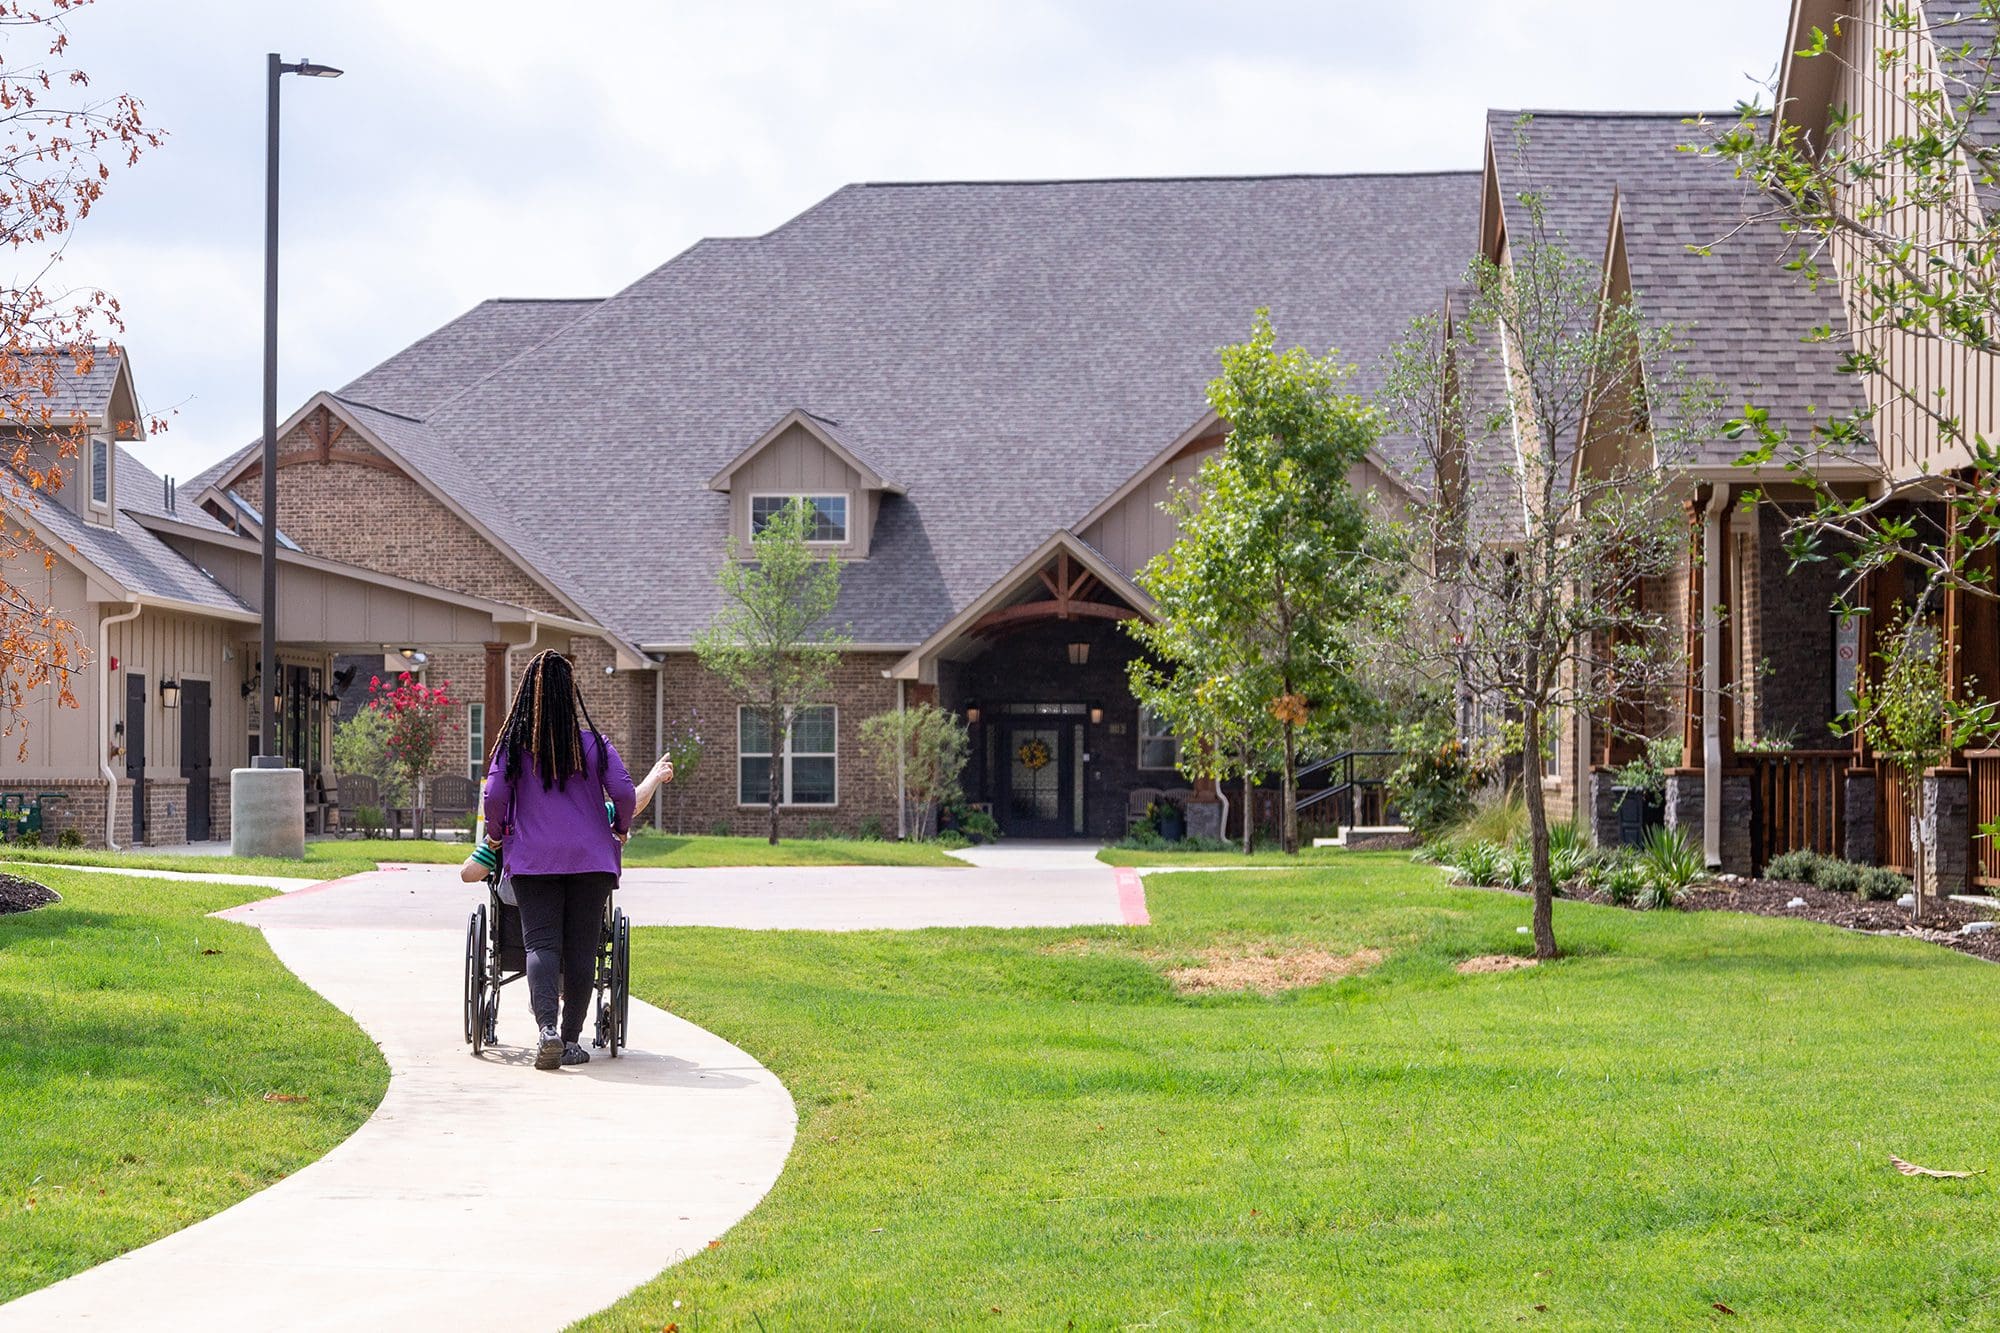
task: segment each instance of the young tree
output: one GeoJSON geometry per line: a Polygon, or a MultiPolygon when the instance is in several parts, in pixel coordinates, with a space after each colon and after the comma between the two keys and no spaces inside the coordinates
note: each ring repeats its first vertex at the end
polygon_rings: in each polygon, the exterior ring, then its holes
{"type": "Polygon", "coordinates": [[[971,749],[965,724],[954,714],[927,702],[901,710],[890,710],[864,720],[861,730],[862,745],[880,772],[901,772],[901,793],[906,825],[919,840],[935,836],[937,810],[962,796],[961,777],[971,749]]]}
{"type": "Polygon", "coordinates": [[[767,785],[769,843],[778,844],[784,746],[797,709],[824,695],[848,635],[826,629],[823,622],[834,612],[840,585],[839,561],[815,555],[807,543],[814,511],[809,501],[795,498],[754,533],[747,553],[731,538],[718,578],[725,605],[694,645],[702,665],[720,677],[740,701],[754,708],[766,731],[770,758],[767,785]]]}
{"type": "Polygon", "coordinates": [[[378,677],[370,677],[370,709],[380,713],[387,722],[382,747],[389,765],[397,770],[413,796],[413,831],[421,835],[425,806],[425,785],[452,709],[458,702],[448,696],[448,681],[432,688],[404,671],[393,686],[385,686],[378,677]]]}
{"type": "Polygon", "coordinates": [[[1221,349],[1222,373],[1208,388],[1209,403],[1231,428],[1224,446],[1203,463],[1194,480],[1194,497],[1176,506],[1182,536],[1140,574],[1157,603],[1160,628],[1133,631],[1160,651],[1168,667],[1192,672],[1184,697],[1198,697],[1203,679],[1217,680],[1217,646],[1225,644],[1236,682],[1226,690],[1209,689],[1210,707],[1228,706],[1230,693],[1266,714],[1276,726],[1281,778],[1281,845],[1288,855],[1298,851],[1297,774],[1302,749],[1334,731],[1368,698],[1359,677],[1358,626],[1379,597],[1381,528],[1348,477],[1376,438],[1380,418],[1359,397],[1344,391],[1347,368],[1297,347],[1279,352],[1267,310],[1258,310],[1250,340],[1221,349]],[[1183,662],[1169,655],[1177,650],[1192,654],[1183,662]]]}
{"type": "Polygon", "coordinates": [[[1639,595],[1640,581],[1673,572],[1687,544],[1672,468],[1704,421],[1705,396],[1671,367],[1667,335],[1651,328],[1631,304],[1606,299],[1601,265],[1572,254],[1549,230],[1538,194],[1521,196],[1530,227],[1511,240],[1507,267],[1481,259],[1469,269],[1469,310],[1448,328],[1442,316],[1422,318],[1393,352],[1384,396],[1391,416],[1428,451],[1407,520],[1407,615],[1387,647],[1502,713],[1507,750],[1520,756],[1533,871],[1535,955],[1555,957],[1544,760],[1564,715],[1584,714],[1616,726],[1619,702],[1655,697],[1672,677],[1675,622],[1639,595]],[[1649,434],[1654,457],[1627,457],[1619,442],[1649,434]],[[1473,386],[1497,384],[1488,401],[1473,386]]]}
{"type": "Polygon", "coordinates": [[[675,779],[662,794],[671,794],[674,804],[674,830],[677,835],[685,833],[685,808],[688,790],[705,754],[706,748],[699,708],[692,708],[686,721],[675,724],[662,738],[662,750],[673,764],[675,779]]]}
{"type": "Polygon", "coordinates": [[[52,687],[59,706],[76,707],[70,677],[86,663],[78,629],[46,599],[46,581],[39,577],[56,559],[27,522],[41,499],[60,490],[82,443],[83,423],[54,409],[63,381],[89,372],[105,341],[121,329],[116,301],[100,290],[75,291],[51,280],[69,234],[100,199],[113,165],[129,165],[164,137],[143,123],[140,102],[128,95],[95,96],[84,73],[69,62],[66,18],[89,0],[48,0],[42,4],[0,1],[0,237],[15,255],[15,274],[0,280],[0,735],[14,734],[31,693],[52,687]]]}

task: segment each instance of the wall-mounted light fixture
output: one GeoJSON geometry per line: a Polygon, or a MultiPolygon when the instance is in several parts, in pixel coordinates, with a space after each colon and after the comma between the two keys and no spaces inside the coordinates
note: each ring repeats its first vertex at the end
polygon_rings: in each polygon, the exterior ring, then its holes
{"type": "Polygon", "coordinates": [[[1086,642],[1073,642],[1068,645],[1068,662],[1074,666],[1081,666],[1087,664],[1090,650],[1090,644],[1086,642]]]}
{"type": "Polygon", "coordinates": [[[1092,725],[1102,725],[1104,718],[1104,710],[1102,706],[1094,704],[1089,707],[1089,717],[1092,725]]]}
{"type": "Polygon", "coordinates": [[[256,691],[261,684],[261,673],[242,683],[240,690],[240,697],[247,699],[256,691]]]}
{"type": "Polygon", "coordinates": [[[981,710],[977,704],[968,704],[965,709],[965,718],[968,726],[978,726],[981,718],[981,710]]]}
{"type": "Polygon", "coordinates": [[[160,687],[160,697],[163,708],[172,710],[178,707],[181,687],[177,680],[169,678],[162,681],[160,687]]]}

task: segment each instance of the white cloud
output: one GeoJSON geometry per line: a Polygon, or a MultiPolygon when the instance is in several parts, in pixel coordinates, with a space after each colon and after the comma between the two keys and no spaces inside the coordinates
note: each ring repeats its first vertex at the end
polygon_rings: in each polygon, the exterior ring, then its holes
{"type": "Polygon", "coordinates": [[[174,136],[162,152],[120,178],[72,247],[64,279],[105,285],[123,299],[140,387],[153,407],[180,405],[172,429],[147,449],[154,465],[184,476],[255,435],[260,407],[262,54],[272,48],[345,66],[338,82],[287,81],[282,411],[367,367],[487,295],[594,295],[612,292],[704,235],[760,234],[850,180],[1353,171],[1475,167],[1486,106],[1725,107],[1772,67],[1782,42],[1785,0],[1688,0],[1664,23],[1655,7],[1590,0],[1454,0],[1396,6],[1283,0],[1255,7],[1191,1],[1089,3],[751,3],[667,6],[620,0],[563,10],[517,0],[185,1],[168,6],[105,0],[73,22],[74,54],[102,89],[133,90],[174,136]]]}

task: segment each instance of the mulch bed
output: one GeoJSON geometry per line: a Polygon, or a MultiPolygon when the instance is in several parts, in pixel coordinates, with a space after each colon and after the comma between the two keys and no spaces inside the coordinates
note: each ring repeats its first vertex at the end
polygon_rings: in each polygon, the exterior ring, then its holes
{"type": "Polygon", "coordinates": [[[1870,933],[1895,934],[1919,938],[1984,959],[2000,962],[2000,929],[1968,935],[1957,933],[1968,922],[1993,919],[1993,912],[1975,905],[1948,900],[1933,906],[1932,924],[1921,929],[1912,925],[1910,912],[1891,901],[1870,901],[1804,884],[1765,880],[1732,880],[1698,886],[1686,892],[1681,906],[1686,910],[1723,910],[1815,921],[1870,933]],[[1786,906],[1793,899],[1804,899],[1806,906],[1797,909],[1786,906]]]}
{"type": "Polygon", "coordinates": [[[40,883],[14,875],[0,874],[0,915],[30,911],[60,901],[60,895],[40,883]]]}

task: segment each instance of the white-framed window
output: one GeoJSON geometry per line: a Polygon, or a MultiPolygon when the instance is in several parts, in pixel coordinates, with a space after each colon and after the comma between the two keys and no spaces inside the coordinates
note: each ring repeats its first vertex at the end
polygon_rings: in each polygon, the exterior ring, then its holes
{"type": "Polygon", "coordinates": [[[475,782],[483,781],[486,775],[485,753],[486,747],[484,703],[475,702],[468,705],[468,776],[475,782]]]}
{"type": "Polygon", "coordinates": [[[812,507],[812,513],[807,532],[808,543],[834,545],[843,544],[848,540],[849,524],[849,497],[845,494],[754,494],[750,500],[751,532],[753,536],[762,530],[787,505],[795,500],[804,500],[812,507]]]}
{"type": "MultiPolygon", "coordinates": [[[[780,756],[780,799],[783,804],[799,806],[832,806],[837,804],[837,708],[832,705],[810,705],[794,709],[780,756]]],[[[739,805],[765,805],[768,800],[768,784],[772,761],[767,710],[747,706],[739,707],[739,805]]]]}
{"type": "Polygon", "coordinates": [[[1175,769],[1178,763],[1179,742],[1167,722],[1151,709],[1143,705],[1139,709],[1138,734],[1138,767],[1142,769],[1175,769]]]}
{"type": "Polygon", "coordinates": [[[92,505],[102,508],[108,507],[110,500],[110,468],[108,440],[104,436],[92,435],[89,442],[90,498],[92,505]]]}

